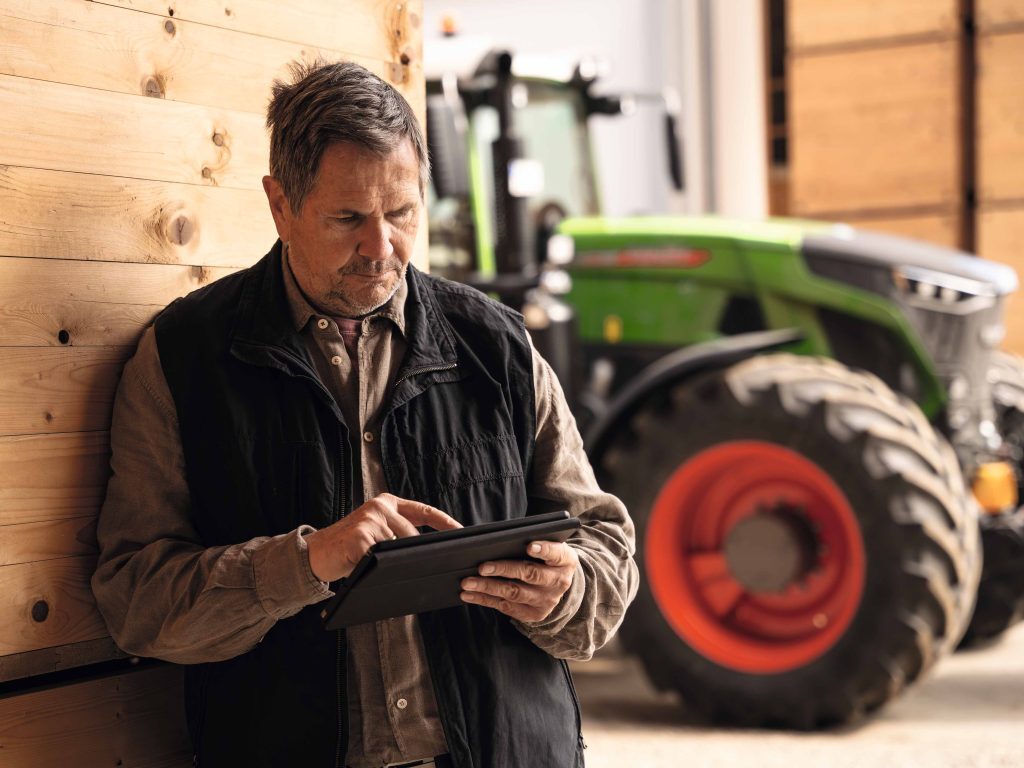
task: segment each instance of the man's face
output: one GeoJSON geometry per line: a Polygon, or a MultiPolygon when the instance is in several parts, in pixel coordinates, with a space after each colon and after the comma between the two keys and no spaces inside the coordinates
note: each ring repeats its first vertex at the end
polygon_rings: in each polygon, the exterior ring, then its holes
{"type": "Polygon", "coordinates": [[[298,284],[315,308],[326,314],[349,317],[364,315],[386,303],[397,291],[413,251],[420,215],[419,163],[410,140],[405,140],[389,155],[382,157],[350,143],[331,144],[322,156],[317,181],[303,202],[300,215],[294,214],[277,179],[267,176],[262,179],[280,239],[289,246],[289,261],[298,284]]]}

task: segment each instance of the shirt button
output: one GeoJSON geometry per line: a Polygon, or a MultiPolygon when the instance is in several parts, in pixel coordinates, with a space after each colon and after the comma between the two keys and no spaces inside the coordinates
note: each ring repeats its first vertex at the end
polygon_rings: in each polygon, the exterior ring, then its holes
{"type": "Polygon", "coordinates": [[[374,439],[373,432],[367,431],[363,433],[363,438],[367,443],[372,443],[374,439]]]}
{"type": "Polygon", "coordinates": [[[398,709],[402,710],[406,709],[408,705],[408,701],[404,698],[399,698],[396,703],[398,709]]]}
{"type": "Polygon", "coordinates": [[[329,323],[327,319],[322,318],[317,321],[317,325],[319,329],[323,330],[328,328],[329,323]]]}
{"type": "Polygon", "coordinates": [[[331,358],[331,363],[336,366],[340,366],[342,362],[342,358],[340,356],[336,355],[331,358]]]}

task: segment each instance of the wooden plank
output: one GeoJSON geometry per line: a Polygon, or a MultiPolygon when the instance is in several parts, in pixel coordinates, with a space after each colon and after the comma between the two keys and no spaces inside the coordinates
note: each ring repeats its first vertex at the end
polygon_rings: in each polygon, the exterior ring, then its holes
{"type": "Polygon", "coordinates": [[[41,522],[33,522],[0,527],[0,567],[80,555],[94,555],[99,551],[96,539],[96,516],[83,517],[41,522]]]}
{"type": "Polygon", "coordinates": [[[48,688],[0,698],[0,749],[4,765],[19,768],[113,768],[118,765],[136,768],[185,768],[191,765],[191,750],[185,724],[181,667],[158,665],[55,688],[48,688]]]}
{"type": "MultiPolygon", "coordinates": [[[[1015,268],[1020,278],[1024,284],[1024,251],[1021,246],[1024,241],[1024,199],[1006,207],[984,208],[978,214],[978,252],[980,256],[1007,264],[1015,268]]],[[[1019,291],[1008,299],[1003,319],[1008,332],[1002,346],[1009,351],[1024,355],[1024,292],[1019,291]]]]}
{"type": "Polygon", "coordinates": [[[274,79],[288,76],[289,61],[354,59],[405,92],[407,99],[424,85],[411,79],[409,66],[404,66],[383,39],[371,44],[371,37],[347,23],[341,28],[342,36],[332,42],[330,49],[309,45],[306,36],[301,44],[210,26],[167,16],[168,4],[161,4],[163,16],[133,12],[93,2],[58,0],[27,0],[0,10],[0,22],[4,29],[4,45],[0,50],[0,73],[22,77],[264,114],[274,79]],[[374,50],[364,55],[345,54],[339,47],[349,39],[359,42],[362,50],[374,50]]]}
{"type": "Polygon", "coordinates": [[[960,107],[957,91],[958,43],[945,42],[814,56],[791,57],[790,106],[791,196],[794,215],[821,215],[833,212],[912,207],[949,208],[958,204],[960,185],[960,107]]]}
{"type": "Polygon", "coordinates": [[[96,608],[89,581],[95,568],[95,557],[84,556],[0,566],[0,656],[102,638],[107,635],[106,627],[96,608]]]}
{"type": "Polygon", "coordinates": [[[0,348],[0,435],[16,435],[104,430],[109,427],[113,399],[124,363],[132,353],[132,349],[123,347],[78,349],[16,348],[0,348]]]}
{"type": "Polygon", "coordinates": [[[1019,0],[974,0],[976,26],[981,33],[987,33],[999,28],[1009,26],[1015,26],[1024,24],[1024,4],[1019,0]]]}
{"type": "Polygon", "coordinates": [[[1021,85],[1021,73],[1024,69],[1024,32],[1012,34],[983,36],[978,39],[978,69],[977,168],[979,200],[983,204],[995,200],[1024,198],[1024,90],[1021,85]]]}
{"type": "Polygon", "coordinates": [[[107,432],[84,432],[80,433],[0,437],[0,494],[0,526],[10,526],[21,523],[61,520],[96,514],[102,504],[109,475],[109,436],[107,432]]]}
{"type": "Polygon", "coordinates": [[[0,145],[0,165],[10,165],[259,190],[268,165],[268,145],[261,115],[139,97],[0,74],[0,133],[5,139],[0,145]]]}
{"type": "Polygon", "coordinates": [[[230,269],[147,264],[124,264],[46,259],[0,258],[0,346],[134,346],[157,312],[173,300],[234,271],[230,269]]]}
{"type": "Polygon", "coordinates": [[[45,258],[143,262],[233,267],[248,267],[269,250],[277,236],[262,187],[244,190],[138,180],[96,175],[0,166],[0,255],[45,258]]]}
{"type": "Polygon", "coordinates": [[[247,0],[243,2],[199,0],[99,0],[109,4],[222,28],[337,50],[373,58],[398,60],[403,54],[413,59],[419,59],[422,42],[422,0],[247,0]]]}
{"type": "Polygon", "coordinates": [[[106,637],[100,639],[8,655],[0,657],[0,681],[9,681],[113,660],[127,658],[127,654],[116,647],[112,638],[106,637]]]}
{"type": "Polygon", "coordinates": [[[793,51],[810,48],[868,42],[876,43],[923,36],[948,37],[958,33],[957,0],[787,0],[787,12],[788,47],[793,51]]]}

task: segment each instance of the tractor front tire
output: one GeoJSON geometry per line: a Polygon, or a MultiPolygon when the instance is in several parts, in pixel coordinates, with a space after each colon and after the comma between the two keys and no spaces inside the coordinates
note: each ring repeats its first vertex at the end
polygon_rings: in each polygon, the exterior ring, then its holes
{"type": "Polygon", "coordinates": [[[622,498],[636,521],[642,586],[620,633],[627,650],[638,655],[658,688],[678,691],[686,707],[702,720],[739,726],[813,729],[850,722],[886,703],[956,645],[970,615],[980,569],[977,508],[965,489],[955,453],[915,406],[869,374],[854,372],[831,360],[767,354],[678,386],[649,401],[597,462],[602,485],[622,498]]]}

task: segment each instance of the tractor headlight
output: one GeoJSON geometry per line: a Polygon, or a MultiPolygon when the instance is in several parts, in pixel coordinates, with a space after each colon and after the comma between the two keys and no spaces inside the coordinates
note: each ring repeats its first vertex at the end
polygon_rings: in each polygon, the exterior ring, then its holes
{"type": "Polygon", "coordinates": [[[894,283],[910,305],[923,309],[958,314],[965,314],[992,306],[996,302],[997,294],[993,286],[987,283],[968,278],[918,267],[903,266],[893,269],[892,275],[894,283]]]}
{"type": "Polygon", "coordinates": [[[575,255],[575,250],[574,241],[571,236],[562,234],[554,234],[548,239],[546,251],[547,261],[553,265],[562,266],[569,264],[573,259],[575,255]]]}

